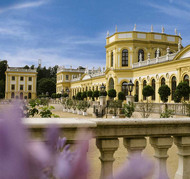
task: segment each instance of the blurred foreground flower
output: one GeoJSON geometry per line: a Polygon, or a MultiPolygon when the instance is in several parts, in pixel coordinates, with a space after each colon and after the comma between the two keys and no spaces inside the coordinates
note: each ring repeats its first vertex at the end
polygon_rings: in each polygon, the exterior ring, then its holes
{"type": "Polygon", "coordinates": [[[0,113],[0,179],[32,179],[36,178],[40,179],[47,178],[52,178],[56,177],[62,179],[87,178],[88,171],[87,156],[86,156],[88,149],[88,141],[91,137],[90,133],[82,136],[83,141],[77,144],[77,148],[75,152],[71,152],[69,149],[69,145],[65,145],[67,139],[59,137],[59,129],[53,126],[47,130],[46,137],[47,144],[41,142],[37,142],[30,139],[27,131],[24,126],[21,122],[22,113],[19,108],[15,106],[10,108],[6,108],[3,112],[0,113]]]}
{"type": "MultiPolygon", "coordinates": [[[[46,142],[38,142],[33,140],[29,138],[28,132],[23,124],[21,123],[22,111],[15,105],[14,107],[5,109],[4,112],[0,112],[0,179],[51,179],[55,178],[60,179],[87,179],[89,166],[87,158],[87,154],[89,141],[92,137],[90,133],[80,133],[77,138],[76,150],[72,153],[69,149],[69,145],[66,145],[66,138],[59,138],[59,130],[56,126],[52,126],[46,133],[45,138],[46,142]]],[[[115,179],[144,179],[153,176],[154,166],[152,162],[138,154],[139,155],[131,156],[129,162],[124,165],[115,175],[115,179]]],[[[161,178],[158,179],[166,179],[163,174],[161,178]]]]}

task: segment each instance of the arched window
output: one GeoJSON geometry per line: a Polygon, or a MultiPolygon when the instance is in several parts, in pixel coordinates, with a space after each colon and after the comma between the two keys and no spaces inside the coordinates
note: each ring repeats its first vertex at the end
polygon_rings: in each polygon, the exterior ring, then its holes
{"type": "Polygon", "coordinates": [[[98,91],[98,86],[96,86],[96,91],[98,91]]]}
{"type": "Polygon", "coordinates": [[[174,95],[176,88],[176,77],[174,75],[172,78],[171,91],[172,92],[171,97],[172,95],[172,100],[174,100],[174,95]]]}
{"type": "MultiPolygon", "coordinates": [[[[185,75],[183,80],[189,85],[189,76],[187,75],[185,75]]],[[[187,96],[183,99],[188,100],[189,100],[189,96],[187,96]]]]}
{"type": "MultiPolygon", "coordinates": [[[[157,56],[157,49],[155,52],[155,59],[157,56]]],[[[161,55],[161,51],[159,51],[159,58],[161,55]]]]}
{"type": "Polygon", "coordinates": [[[94,85],[92,88],[92,91],[94,91],[94,85]]]}
{"type": "Polygon", "coordinates": [[[86,91],[88,91],[88,87],[86,87],[86,91]]]}
{"type": "Polygon", "coordinates": [[[154,88],[154,94],[152,96],[152,100],[155,100],[155,92],[156,90],[155,79],[152,79],[152,85],[151,83],[153,90],[154,88]]]}
{"type": "Polygon", "coordinates": [[[137,95],[137,99],[136,102],[138,102],[139,92],[139,83],[140,82],[136,81],[135,86],[135,94],[137,95]]]}
{"type": "Polygon", "coordinates": [[[162,78],[161,81],[161,86],[165,85],[165,78],[162,78]]]}
{"type": "Polygon", "coordinates": [[[31,93],[28,93],[28,99],[31,99],[32,96],[31,93]]]}
{"type": "Polygon", "coordinates": [[[122,66],[128,66],[128,50],[126,49],[125,48],[122,52],[122,66]]]}
{"type": "MultiPolygon", "coordinates": [[[[143,89],[147,84],[146,80],[145,79],[143,82],[143,89]]],[[[147,97],[143,96],[143,100],[146,100],[146,98],[147,97]]]]}
{"type": "Polygon", "coordinates": [[[113,67],[113,52],[111,52],[111,67],[113,67]]]}
{"type": "Polygon", "coordinates": [[[113,78],[110,78],[109,83],[109,89],[114,89],[114,82],[113,78]]]}
{"type": "Polygon", "coordinates": [[[15,97],[15,93],[13,91],[11,94],[11,98],[14,98],[15,97]]]}
{"type": "Polygon", "coordinates": [[[127,82],[123,82],[122,85],[122,93],[123,91],[126,97],[128,95],[127,82]]]}
{"type": "Polygon", "coordinates": [[[142,56],[142,61],[144,61],[144,50],[142,49],[141,48],[138,52],[138,63],[140,60],[140,53],[142,56]]]}

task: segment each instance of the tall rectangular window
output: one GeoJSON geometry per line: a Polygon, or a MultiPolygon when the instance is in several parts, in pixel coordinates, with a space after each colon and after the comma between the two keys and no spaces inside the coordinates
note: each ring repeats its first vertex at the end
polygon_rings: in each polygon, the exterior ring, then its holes
{"type": "Polygon", "coordinates": [[[11,85],[11,90],[15,90],[15,85],[11,85]]]}
{"type": "Polygon", "coordinates": [[[32,77],[29,77],[28,80],[31,81],[32,81],[32,77]]]}
{"type": "Polygon", "coordinates": [[[20,79],[20,81],[24,81],[24,77],[21,76],[20,79]]]}
{"type": "Polygon", "coordinates": [[[66,75],[66,80],[69,80],[69,75],[66,75]]]}
{"type": "Polygon", "coordinates": [[[12,81],[15,81],[15,76],[12,76],[12,81]]]}
{"type": "Polygon", "coordinates": [[[23,85],[20,85],[20,90],[23,90],[23,85]]]}
{"type": "Polygon", "coordinates": [[[28,85],[28,90],[32,90],[32,85],[28,85]]]}

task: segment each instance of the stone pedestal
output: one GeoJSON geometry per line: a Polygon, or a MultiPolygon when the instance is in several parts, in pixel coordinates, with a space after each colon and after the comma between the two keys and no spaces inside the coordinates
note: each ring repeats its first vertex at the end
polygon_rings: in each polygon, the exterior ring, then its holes
{"type": "Polygon", "coordinates": [[[102,106],[106,106],[106,96],[100,96],[99,99],[101,107],[102,106]]]}
{"type": "Polygon", "coordinates": [[[132,103],[134,102],[134,96],[126,96],[126,103],[129,104],[129,102],[132,103]]]}

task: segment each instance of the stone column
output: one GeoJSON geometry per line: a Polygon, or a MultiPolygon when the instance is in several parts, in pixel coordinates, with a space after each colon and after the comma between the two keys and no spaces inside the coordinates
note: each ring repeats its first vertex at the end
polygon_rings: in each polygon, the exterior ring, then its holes
{"type": "Polygon", "coordinates": [[[101,96],[99,97],[100,103],[101,106],[106,106],[106,96],[101,96]]]}
{"type": "Polygon", "coordinates": [[[146,140],[143,136],[142,138],[125,138],[123,139],[123,143],[129,154],[128,158],[130,158],[130,155],[136,153],[141,153],[145,148],[147,144],[146,140]]]}
{"type": "Polygon", "coordinates": [[[166,178],[168,177],[169,179],[167,172],[166,162],[168,157],[167,153],[168,149],[172,146],[173,140],[173,138],[169,137],[151,137],[150,140],[150,144],[151,144],[153,148],[154,146],[155,153],[154,157],[156,158],[156,165],[157,163],[156,169],[157,169],[155,178],[160,178],[160,175],[164,175],[165,176],[166,174],[166,178]]]}
{"type": "Polygon", "coordinates": [[[114,139],[96,139],[96,143],[97,147],[100,151],[101,155],[99,159],[100,159],[101,163],[101,173],[100,178],[102,179],[106,177],[106,176],[110,176],[111,178],[109,179],[113,178],[113,164],[114,160],[115,160],[113,156],[115,151],[118,149],[119,145],[119,140],[116,138],[112,138],[114,139]]]}
{"type": "Polygon", "coordinates": [[[175,179],[190,179],[190,168],[189,170],[190,162],[190,137],[174,137],[174,143],[177,145],[178,149],[179,160],[178,163],[178,167],[177,171],[175,175],[175,179]]]}

